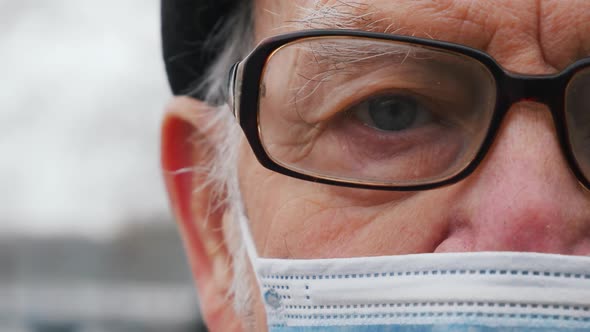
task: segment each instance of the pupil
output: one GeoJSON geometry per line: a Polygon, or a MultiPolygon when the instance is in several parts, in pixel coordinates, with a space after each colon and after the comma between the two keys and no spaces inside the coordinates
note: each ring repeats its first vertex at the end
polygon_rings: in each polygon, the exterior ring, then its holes
{"type": "Polygon", "coordinates": [[[389,131],[398,131],[408,129],[413,124],[417,117],[416,104],[414,101],[406,98],[393,98],[379,98],[370,102],[368,106],[368,111],[377,129],[389,131]]]}

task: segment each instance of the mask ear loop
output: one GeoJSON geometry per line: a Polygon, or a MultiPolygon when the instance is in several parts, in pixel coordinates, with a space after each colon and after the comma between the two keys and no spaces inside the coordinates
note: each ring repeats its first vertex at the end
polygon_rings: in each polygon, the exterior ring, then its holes
{"type": "Polygon", "coordinates": [[[248,222],[248,219],[244,213],[242,207],[240,207],[237,216],[239,219],[240,230],[243,243],[244,247],[245,245],[246,252],[253,265],[254,268],[256,268],[259,257],[257,251],[250,229],[248,222]]]}
{"type": "MultiPolygon", "coordinates": [[[[260,258],[257,251],[252,235],[249,224],[249,219],[245,212],[241,190],[234,190],[230,198],[231,202],[233,218],[237,219],[241,239],[247,255],[251,263],[258,281],[260,283],[258,270],[260,258]]],[[[236,182],[235,186],[239,187],[236,182]]],[[[233,181],[237,181],[236,177],[233,181]]]]}
{"type": "Polygon", "coordinates": [[[261,260],[264,260],[258,256],[257,252],[248,222],[249,221],[244,212],[242,205],[240,205],[237,215],[239,222],[242,240],[253,269],[267,316],[268,322],[273,325],[285,325],[287,321],[286,320],[283,307],[281,304],[280,295],[273,289],[265,289],[261,271],[261,260]]]}

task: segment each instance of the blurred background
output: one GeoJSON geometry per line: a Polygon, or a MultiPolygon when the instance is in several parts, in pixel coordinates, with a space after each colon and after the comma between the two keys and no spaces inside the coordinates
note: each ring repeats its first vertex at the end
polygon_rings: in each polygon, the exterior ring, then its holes
{"type": "Polygon", "coordinates": [[[168,208],[158,164],[159,124],[163,108],[170,96],[160,55],[159,0],[51,0],[0,0],[1,29],[0,36],[0,156],[0,331],[13,332],[164,331],[198,331],[202,329],[197,299],[180,241],[168,208]]]}

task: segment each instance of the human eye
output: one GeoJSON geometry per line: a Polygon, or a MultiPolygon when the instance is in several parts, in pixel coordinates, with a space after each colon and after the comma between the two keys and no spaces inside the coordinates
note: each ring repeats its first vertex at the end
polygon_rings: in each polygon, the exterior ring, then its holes
{"type": "Polygon", "coordinates": [[[415,97],[401,94],[382,94],[368,99],[356,104],[346,111],[350,113],[365,126],[384,132],[399,132],[412,129],[428,123],[434,119],[433,115],[426,105],[422,101],[415,97]]]}
{"type": "Polygon", "coordinates": [[[325,121],[323,134],[317,138],[318,142],[323,139],[330,143],[321,144],[327,148],[338,146],[346,152],[345,156],[352,164],[365,165],[369,164],[373,165],[399,163],[410,165],[421,160],[426,161],[425,156],[441,155],[441,151],[454,155],[460,143],[461,121],[462,114],[461,107],[443,100],[416,87],[415,89],[401,89],[371,94],[351,103],[351,106],[337,107],[329,112],[334,115],[325,121]]]}

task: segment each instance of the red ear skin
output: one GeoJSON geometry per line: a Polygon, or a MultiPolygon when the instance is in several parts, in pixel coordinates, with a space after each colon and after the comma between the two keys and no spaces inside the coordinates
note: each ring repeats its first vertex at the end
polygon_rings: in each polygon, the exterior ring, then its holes
{"type": "Polygon", "coordinates": [[[223,207],[211,212],[210,206],[219,206],[214,202],[210,202],[211,194],[210,188],[203,185],[207,179],[205,174],[193,171],[195,166],[207,164],[211,143],[199,129],[199,124],[206,125],[207,116],[201,114],[211,110],[209,106],[190,98],[175,98],[168,108],[163,120],[161,130],[161,162],[165,184],[169,195],[170,202],[176,218],[195,280],[199,295],[203,317],[211,331],[243,331],[241,324],[233,309],[233,299],[228,296],[232,279],[231,256],[226,246],[222,224],[224,213],[223,207]],[[195,114],[200,114],[197,121],[195,114]]]}

